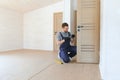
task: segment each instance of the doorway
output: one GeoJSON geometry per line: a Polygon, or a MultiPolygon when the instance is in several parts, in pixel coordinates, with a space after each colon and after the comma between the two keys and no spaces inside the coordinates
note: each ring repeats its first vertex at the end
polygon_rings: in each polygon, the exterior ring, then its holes
{"type": "MultiPolygon", "coordinates": [[[[76,0],[78,1],[77,3],[78,7],[76,12],[75,10],[75,18],[77,17],[76,21],[75,21],[77,25],[77,27],[73,29],[78,30],[76,31],[77,37],[77,62],[80,63],[97,63],[98,65],[100,57],[99,55],[100,55],[99,51],[100,53],[100,0],[76,0]]],[[[56,33],[60,31],[61,31],[61,25],[63,21],[63,13],[61,12],[57,12],[59,13],[54,13],[54,51],[58,51],[58,45],[56,43],[56,33]]]]}
{"type": "Polygon", "coordinates": [[[53,37],[54,41],[53,39],[54,43],[53,41],[54,45],[54,51],[58,51],[59,47],[56,42],[57,41],[56,38],[57,33],[61,31],[61,27],[63,20],[63,13],[61,12],[56,12],[58,13],[54,13],[54,22],[53,20],[54,24],[54,31],[53,29],[54,33],[53,31],[54,35],[53,37]]]}

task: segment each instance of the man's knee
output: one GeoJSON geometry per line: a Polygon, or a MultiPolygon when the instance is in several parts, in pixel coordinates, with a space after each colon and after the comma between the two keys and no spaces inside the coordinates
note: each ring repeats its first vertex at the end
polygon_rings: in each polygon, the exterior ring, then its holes
{"type": "Polygon", "coordinates": [[[75,51],[74,56],[77,54],[75,51]]]}
{"type": "Polygon", "coordinates": [[[75,51],[77,51],[77,47],[75,46],[73,47],[75,51]]]}

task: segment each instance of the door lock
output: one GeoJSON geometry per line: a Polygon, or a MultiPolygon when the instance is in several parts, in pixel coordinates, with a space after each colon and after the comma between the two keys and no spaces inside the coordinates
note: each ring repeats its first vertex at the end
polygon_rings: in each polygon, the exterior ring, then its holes
{"type": "Polygon", "coordinates": [[[80,30],[81,29],[78,29],[78,33],[80,30]]]}

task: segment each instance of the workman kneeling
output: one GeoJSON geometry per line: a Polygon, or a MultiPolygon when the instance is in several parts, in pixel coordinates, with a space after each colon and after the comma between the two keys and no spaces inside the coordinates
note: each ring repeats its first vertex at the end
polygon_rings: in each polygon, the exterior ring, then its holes
{"type": "Polygon", "coordinates": [[[75,35],[71,35],[71,33],[67,30],[69,29],[69,25],[67,23],[63,23],[62,26],[62,31],[57,33],[57,43],[59,46],[59,50],[58,57],[61,61],[65,63],[69,63],[74,56],[76,55],[76,50],[77,52],[76,46],[73,46],[70,44],[74,43],[75,39],[75,35]]]}

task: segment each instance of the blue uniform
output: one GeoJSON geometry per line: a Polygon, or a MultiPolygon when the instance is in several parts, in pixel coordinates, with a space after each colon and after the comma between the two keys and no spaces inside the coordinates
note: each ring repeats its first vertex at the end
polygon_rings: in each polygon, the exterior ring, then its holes
{"type": "Polygon", "coordinates": [[[60,50],[59,55],[62,60],[66,63],[70,62],[70,58],[74,57],[76,54],[76,50],[77,52],[76,47],[77,46],[71,46],[70,44],[71,40],[71,36],[69,32],[68,33],[68,37],[64,37],[60,31],[60,34],[62,38],[62,40],[66,40],[65,41],[64,43],[60,45],[60,50]],[[67,53],[70,52],[69,54],[67,53]]]}

